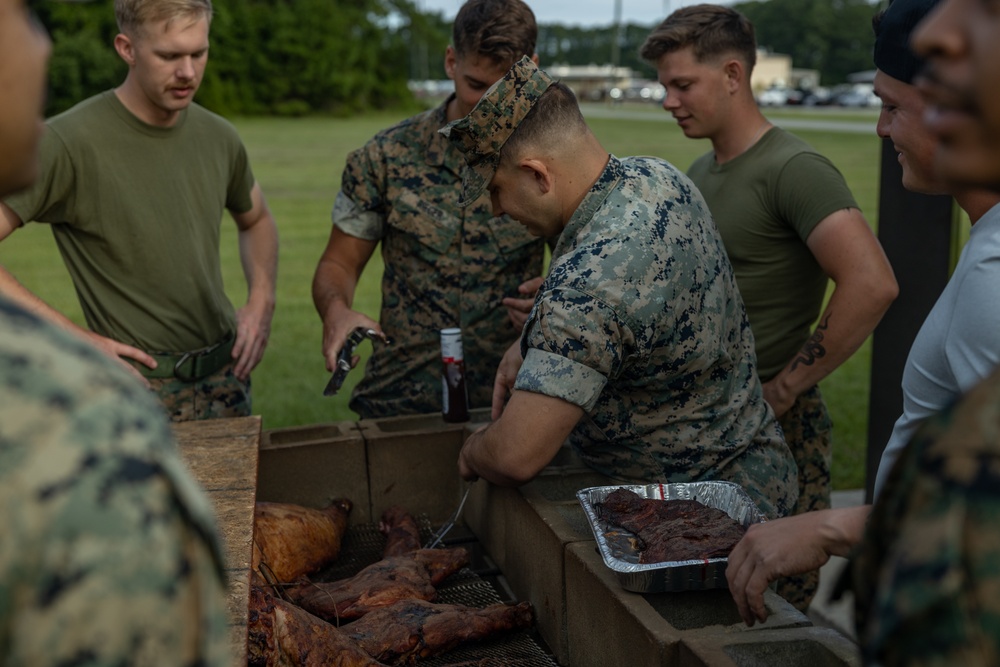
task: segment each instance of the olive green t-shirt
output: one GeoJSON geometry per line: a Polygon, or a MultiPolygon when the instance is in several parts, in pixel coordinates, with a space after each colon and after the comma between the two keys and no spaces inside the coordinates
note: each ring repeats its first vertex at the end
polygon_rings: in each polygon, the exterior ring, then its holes
{"type": "Polygon", "coordinates": [[[129,112],[112,91],[104,92],[49,120],[42,140],[39,179],[33,187],[4,201],[23,220],[51,223],[55,240],[75,286],[88,326],[99,334],[151,351],[190,351],[213,344],[234,330],[234,308],[224,293],[219,251],[220,228],[224,208],[240,214],[252,208],[250,194],[254,181],[246,152],[234,128],[225,120],[195,104],[184,111],[174,126],[167,128],[148,126],[129,112]]]}
{"type": "Polygon", "coordinates": [[[771,128],[750,150],[722,165],[717,165],[713,152],[702,156],[689,167],[688,175],[702,193],[717,225],[733,267],[755,339],[759,376],[766,381],[781,371],[808,340],[812,326],[821,311],[828,278],[805,243],[808,236],[821,221],[839,209],[859,208],[843,177],[834,165],[799,138],[778,128],[771,128]]]}

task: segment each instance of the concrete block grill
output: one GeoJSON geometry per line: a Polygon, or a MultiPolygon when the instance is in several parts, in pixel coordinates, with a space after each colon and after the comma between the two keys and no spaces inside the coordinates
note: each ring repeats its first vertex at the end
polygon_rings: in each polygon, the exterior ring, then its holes
{"type": "MultiPolygon", "coordinates": [[[[473,553],[473,566],[441,591],[442,601],[481,606],[494,601],[530,601],[535,607],[537,634],[527,638],[532,646],[498,643],[446,655],[425,664],[448,665],[488,658],[520,665],[560,665],[565,667],[670,665],[751,667],[756,665],[799,664],[840,667],[860,664],[855,644],[838,633],[813,626],[807,618],[769,590],[766,601],[772,615],[766,623],[747,629],[726,590],[647,594],[625,591],[604,563],[576,493],[579,489],[615,483],[583,466],[569,450],[563,450],[539,477],[518,489],[501,489],[481,481],[474,484],[459,523],[444,541],[447,545],[461,544],[473,553]]],[[[457,508],[464,487],[457,473],[457,454],[466,435],[489,416],[487,411],[474,411],[471,424],[446,424],[438,414],[346,423],[266,432],[261,442],[258,500],[296,502],[295,498],[310,500],[304,504],[320,507],[334,497],[348,496],[355,504],[342,568],[359,568],[379,557],[371,542],[381,538],[373,526],[384,509],[398,503],[425,522],[426,537],[457,508]]]]}

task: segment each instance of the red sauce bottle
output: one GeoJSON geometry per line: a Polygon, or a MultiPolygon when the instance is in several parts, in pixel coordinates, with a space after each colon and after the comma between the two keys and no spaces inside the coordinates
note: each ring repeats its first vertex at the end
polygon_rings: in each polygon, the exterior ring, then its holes
{"type": "Polygon", "coordinates": [[[468,400],[468,391],[465,378],[464,359],[460,328],[441,329],[441,349],[443,369],[442,376],[442,413],[444,421],[455,423],[469,421],[468,400]]]}

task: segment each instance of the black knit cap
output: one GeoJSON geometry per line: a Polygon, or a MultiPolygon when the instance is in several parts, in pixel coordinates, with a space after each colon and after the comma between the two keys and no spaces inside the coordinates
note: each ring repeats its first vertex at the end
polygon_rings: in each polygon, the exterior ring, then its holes
{"type": "Polygon", "coordinates": [[[876,37],[874,51],[874,63],[878,69],[895,79],[910,84],[923,65],[923,60],[918,58],[910,48],[910,37],[917,24],[934,8],[939,0],[892,0],[880,20],[873,21],[876,37]]]}

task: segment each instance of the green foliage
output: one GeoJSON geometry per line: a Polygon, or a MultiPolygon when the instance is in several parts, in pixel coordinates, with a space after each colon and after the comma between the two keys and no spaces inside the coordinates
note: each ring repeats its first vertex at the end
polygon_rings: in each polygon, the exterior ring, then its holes
{"type": "Polygon", "coordinates": [[[745,14],[754,23],[758,45],[773,52],[791,55],[794,67],[821,71],[823,85],[843,83],[849,73],[873,69],[872,54],[874,38],[871,22],[876,9],[869,0],[754,0],[733,4],[733,8],[745,14]]]}
{"type": "MultiPolygon", "coordinates": [[[[415,0],[215,0],[210,62],[197,101],[222,115],[261,115],[300,116],[314,114],[345,116],[374,109],[413,110],[414,103],[406,81],[443,78],[442,56],[450,38],[451,25],[441,13],[420,11],[415,0]]],[[[868,0],[754,0],[733,5],[755,22],[759,43],[773,51],[792,55],[794,66],[820,70],[825,85],[844,81],[848,73],[871,68],[872,31],[870,25],[875,8],[868,0]]],[[[62,111],[85,98],[120,84],[127,70],[111,46],[117,30],[111,0],[98,0],[88,3],[39,3],[39,15],[53,36],[48,114],[62,111]]],[[[636,24],[587,28],[551,24],[539,26],[538,51],[543,63],[579,65],[613,63],[633,69],[646,78],[656,78],[653,68],[641,60],[637,52],[653,26],[636,24]]]]}
{"type": "MultiPolygon", "coordinates": [[[[411,55],[430,52],[443,53],[448,35],[440,16],[421,14],[411,0],[215,0],[211,54],[198,102],[223,115],[241,114],[295,116],[318,113],[344,116],[379,108],[413,108],[414,103],[406,82],[412,76],[411,55]]],[[[127,70],[112,47],[117,30],[111,0],[85,4],[48,3],[39,14],[52,35],[51,86],[48,114],[57,113],[94,94],[120,84],[127,70]]],[[[436,79],[441,73],[426,68],[436,79]]]]}
{"type": "Polygon", "coordinates": [[[126,66],[117,55],[112,46],[117,29],[110,0],[86,4],[40,3],[38,9],[40,20],[49,27],[54,46],[49,66],[49,96],[47,102],[47,114],[64,110],[95,93],[118,85],[125,76],[126,66]]]}

